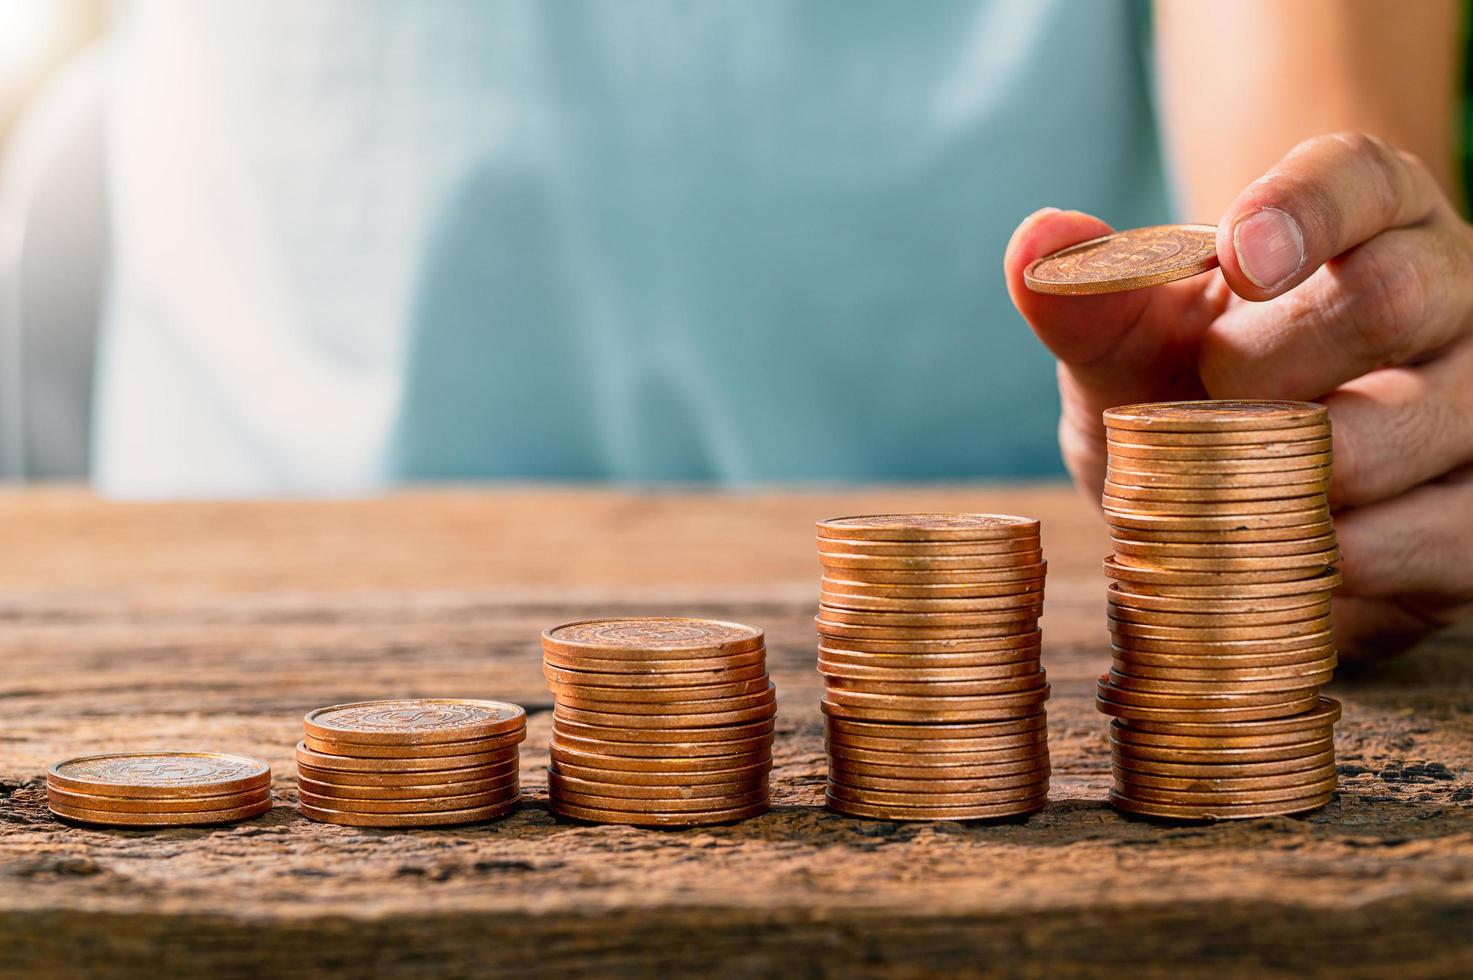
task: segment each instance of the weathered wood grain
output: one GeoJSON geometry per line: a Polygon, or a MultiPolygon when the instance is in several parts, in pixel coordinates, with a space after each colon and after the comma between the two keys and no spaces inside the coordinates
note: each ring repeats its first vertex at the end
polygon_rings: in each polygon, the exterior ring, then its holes
{"type": "Polygon", "coordinates": [[[0,895],[0,975],[476,976],[557,973],[606,976],[679,971],[714,975],[1079,976],[1126,972],[1141,976],[1466,975],[1473,971],[1473,644],[1467,631],[1444,634],[1413,655],[1336,681],[1347,710],[1338,735],[1344,785],[1336,802],[1316,815],[1221,826],[1169,827],[1118,817],[1102,803],[1108,777],[1105,723],[1090,704],[1092,681],[1106,662],[1099,558],[1107,547],[1089,507],[1064,490],[1019,487],[824,494],[629,494],[584,490],[419,493],[375,501],[118,506],[60,489],[0,496],[0,895]],[[823,764],[811,621],[817,586],[810,524],[817,517],[879,509],[1000,509],[1042,516],[1050,569],[1045,658],[1055,690],[1050,707],[1054,803],[1027,822],[909,826],[846,819],[821,810],[823,764]],[[536,635],[543,626],[583,615],[653,611],[721,615],[766,627],[781,700],[773,813],[733,827],[673,833],[557,823],[541,801],[549,716],[536,635]],[[518,700],[532,715],[522,766],[530,801],[518,815],[497,824],[441,831],[366,831],[309,823],[294,808],[292,749],[305,709],[338,700],[413,694],[465,694],[518,700]],[[268,817],[221,830],[99,831],[63,827],[45,813],[42,771],[55,758],[94,750],[181,745],[249,752],[272,762],[280,805],[268,817]]]}

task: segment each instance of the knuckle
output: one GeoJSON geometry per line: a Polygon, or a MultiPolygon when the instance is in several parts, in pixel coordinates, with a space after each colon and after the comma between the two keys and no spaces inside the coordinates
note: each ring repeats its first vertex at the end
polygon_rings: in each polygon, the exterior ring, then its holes
{"type": "Polygon", "coordinates": [[[1350,154],[1362,170],[1367,187],[1381,211],[1384,221],[1389,222],[1394,219],[1401,202],[1407,195],[1410,183],[1409,170],[1401,153],[1386,140],[1378,136],[1362,132],[1335,133],[1335,138],[1350,154]]]}
{"type": "Polygon", "coordinates": [[[1375,242],[1355,250],[1346,258],[1342,271],[1342,286],[1347,295],[1344,320],[1347,328],[1345,339],[1355,354],[1368,363],[1384,367],[1404,363],[1417,352],[1410,346],[1418,334],[1410,325],[1425,323],[1432,306],[1432,282],[1420,264],[1407,258],[1398,248],[1374,247],[1375,242]]]}

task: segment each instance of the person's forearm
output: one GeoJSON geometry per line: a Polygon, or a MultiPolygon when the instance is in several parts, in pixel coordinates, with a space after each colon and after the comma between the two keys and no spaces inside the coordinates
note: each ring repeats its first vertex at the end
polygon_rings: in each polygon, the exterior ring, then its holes
{"type": "Polygon", "coordinates": [[[1290,147],[1315,134],[1354,130],[1377,135],[1422,158],[1452,198],[1462,199],[1455,163],[1457,142],[1461,137],[1462,4],[1456,0],[1241,0],[1220,4],[1186,0],[1156,0],[1155,36],[1159,103],[1164,143],[1181,213],[1186,220],[1215,222],[1237,194],[1290,147]]]}

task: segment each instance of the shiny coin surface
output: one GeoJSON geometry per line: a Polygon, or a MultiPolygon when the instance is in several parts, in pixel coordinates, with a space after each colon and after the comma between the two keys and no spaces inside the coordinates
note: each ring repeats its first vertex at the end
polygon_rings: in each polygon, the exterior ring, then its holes
{"type": "Polygon", "coordinates": [[[409,801],[425,799],[494,794],[519,785],[517,773],[486,779],[453,783],[427,784],[414,784],[398,786],[366,786],[317,781],[304,776],[299,776],[298,783],[299,790],[310,798],[334,798],[388,801],[401,800],[409,801]]]}
{"type": "Polygon", "coordinates": [[[1006,515],[974,513],[918,513],[912,514],[866,515],[820,520],[816,526],[818,536],[851,540],[862,539],[885,541],[982,541],[1006,540],[1022,537],[1038,538],[1040,524],[1036,519],[1006,515]]]}
{"type": "Polygon", "coordinates": [[[1197,400],[1132,404],[1109,409],[1102,414],[1107,428],[1152,431],[1189,432],[1254,431],[1289,429],[1312,425],[1328,424],[1328,411],[1323,404],[1300,401],[1268,400],[1197,400]]]}
{"type": "Polygon", "coordinates": [[[1063,295],[1087,295],[1145,288],[1196,275],[1217,267],[1216,228],[1208,225],[1160,225],[1118,232],[1068,247],[1031,263],[1024,272],[1025,284],[1035,292],[1063,295]]]}
{"type": "Polygon", "coordinates": [[[467,755],[388,758],[342,756],[313,750],[302,741],[296,745],[296,759],[299,765],[305,765],[320,769],[354,772],[393,773],[435,770],[450,770],[503,763],[509,758],[516,758],[516,746],[467,755]]]}
{"type": "Polygon", "coordinates": [[[270,769],[265,763],[248,757],[217,753],[179,751],[114,753],[84,756],[55,763],[47,771],[48,784],[70,792],[107,796],[130,796],[144,798],[193,797],[243,792],[269,785],[270,769]]]}
{"type": "Polygon", "coordinates": [[[1039,549],[1039,539],[1035,536],[1024,536],[987,541],[955,541],[933,542],[903,541],[899,542],[821,537],[816,540],[821,562],[828,555],[861,555],[907,557],[1003,557],[1020,552],[1031,552],[1039,549]]]}
{"type": "MultiPolygon", "coordinates": [[[[664,743],[668,745],[688,744],[692,747],[683,751],[693,755],[703,746],[710,745],[710,754],[722,754],[728,751],[724,746],[743,740],[770,735],[775,728],[772,718],[757,718],[741,724],[714,726],[673,726],[656,730],[647,730],[628,727],[620,722],[612,724],[583,721],[563,716],[554,711],[553,731],[560,736],[568,734],[609,743],[616,745],[627,743],[664,743]]],[[[627,752],[634,755],[639,749],[631,745],[627,752]]]]}
{"type": "Polygon", "coordinates": [[[555,709],[556,715],[569,721],[612,727],[623,727],[667,733],[672,729],[723,727],[770,719],[776,715],[775,700],[742,710],[695,713],[622,714],[605,711],[595,711],[558,705],[555,709]]]}
{"type": "Polygon", "coordinates": [[[432,757],[476,756],[500,752],[515,752],[515,747],[526,739],[526,731],[524,727],[502,735],[462,741],[405,745],[355,742],[304,735],[303,744],[310,750],[330,755],[361,758],[396,759],[420,759],[432,757]]]}
{"type": "Polygon", "coordinates": [[[569,656],[583,654],[609,659],[632,657],[654,659],[696,656],[709,657],[719,654],[748,652],[765,646],[762,630],[745,625],[721,621],[679,617],[635,617],[580,621],[545,630],[542,637],[543,648],[569,656]]]}
{"type": "Polygon", "coordinates": [[[305,734],[327,741],[404,745],[456,742],[507,734],[525,726],[525,712],[519,706],[502,702],[462,699],[404,699],[363,702],[325,707],[309,712],[304,719],[305,734]]]}
{"type": "Polygon", "coordinates": [[[131,813],[186,813],[247,808],[269,800],[270,788],[265,787],[240,793],[186,798],[182,797],[150,799],[77,793],[54,786],[47,786],[48,801],[73,809],[131,813]]]}
{"type": "Polygon", "coordinates": [[[507,776],[519,772],[519,760],[514,758],[505,763],[448,770],[427,770],[400,772],[362,772],[322,769],[301,763],[297,764],[298,779],[349,787],[400,787],[473,782],[507,776]]]}
{"type": "Polygon", "coordinates": [[[252,804],[231,808],[184,812],[129,812],[73,807],[57,802],[49,802],[48,807],[53,814],[75,822],[103,826],[136,827],[203,826],[239,821],[256,817],[269,811],[273,804],[269,797],[252,804]]]}

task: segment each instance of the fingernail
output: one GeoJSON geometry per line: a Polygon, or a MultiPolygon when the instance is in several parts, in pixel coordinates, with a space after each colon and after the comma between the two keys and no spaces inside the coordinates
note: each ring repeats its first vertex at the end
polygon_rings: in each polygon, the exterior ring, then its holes
{"type": "Polygon", "coordinates": [[[1274,208],[1263,208],[1240,220],[1235,227],[1233,241],[1239,265],[1253,283],[1263,289],[1277,288],[1299,271],[1305,259],[1303,237],[1298,225],[1289,214],[1274,208]]]}

